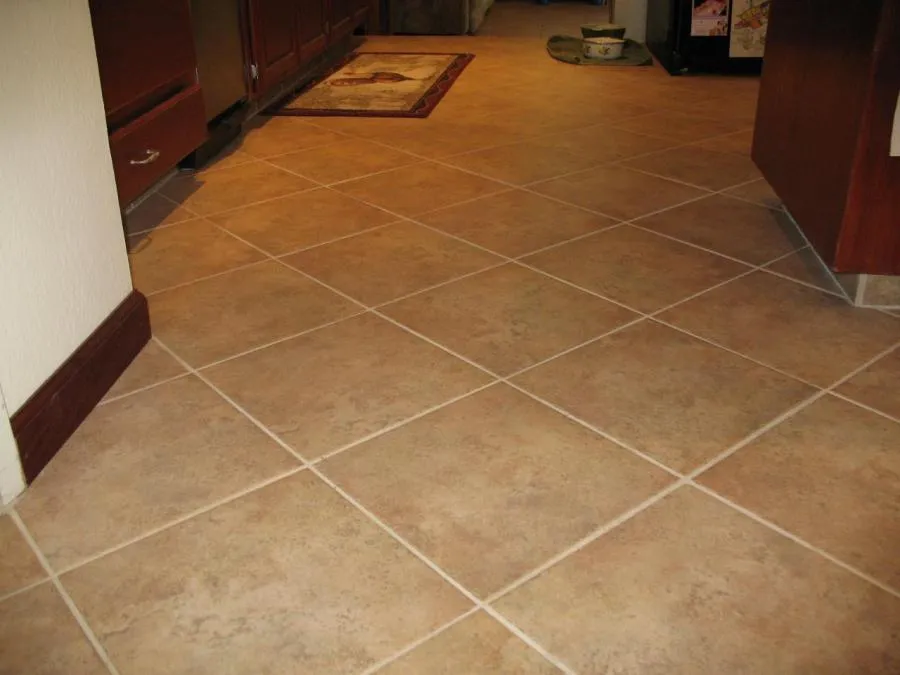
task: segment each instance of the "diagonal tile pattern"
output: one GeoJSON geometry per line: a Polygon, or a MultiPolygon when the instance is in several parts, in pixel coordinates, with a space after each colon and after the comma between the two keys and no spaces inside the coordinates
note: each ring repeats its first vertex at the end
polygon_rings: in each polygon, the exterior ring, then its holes
{"type": "Polygon", "coordinates": [[[609,19],[607,6],[506,0],[495,4],[479,36],[367,37],[366,51],[474,51],[478,56],[428,119],[259,118],[207,168],[171,179],[125,216],[134,282],[151,300],[155,338],[34,484],[0,519],[0,672],[75,675],[172,673],[415,675],[501,673],[884,674],[900,673],[900,578],[896,569],[899,317],[850,308],[797,237],[778,197],[749,161],[758,79],[706,76],[671,78],[657,68],[581,68],[548,59],[545,38],[609,19]]]}

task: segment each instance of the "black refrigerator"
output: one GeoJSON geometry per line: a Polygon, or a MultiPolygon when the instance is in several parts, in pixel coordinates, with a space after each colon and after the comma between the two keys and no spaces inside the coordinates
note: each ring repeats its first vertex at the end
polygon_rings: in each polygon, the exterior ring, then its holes
{"type": "Polygon", "coordinates": [[[662,65],[673,75],[694,72],[704,72],[758,74],[762,67],[769,11],[772,0],[648,0],[646,40],[649,48],[662,65]]]}

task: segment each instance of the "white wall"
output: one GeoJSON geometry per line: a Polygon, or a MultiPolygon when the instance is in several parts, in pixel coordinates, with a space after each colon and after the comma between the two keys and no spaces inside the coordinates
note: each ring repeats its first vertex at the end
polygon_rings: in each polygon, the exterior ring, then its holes
{"type": "Polygon", "coordinates": [[[0,389],[0,504],[7,504],[24,489],[25,485],[19,461],[18,451],[8,418],[8,414],[3,397],[2,389],[0,389]]]}
{"type": "MultiPolygon", "coordinates": [[[[0,0],[0,273],[0,381],[10,415],[16,411],[130,292],[131,284],[110,156],[87,0],[0,0]]],[[[0,475],[7,469],[0,463],[0,475]]]]}
{"type": "Polygon", "coordinates": [[[641,42],[645,42],[646,36],[647,0],[612,0],[613,4],[613,19],[615,23],[626,27],[626,37],[641,42]]]}

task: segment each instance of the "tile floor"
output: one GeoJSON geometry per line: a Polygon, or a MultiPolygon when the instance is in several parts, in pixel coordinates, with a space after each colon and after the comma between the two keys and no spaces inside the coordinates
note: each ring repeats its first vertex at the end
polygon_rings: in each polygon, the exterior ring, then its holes
{"type": "Polygon", "coordinates": [[[271,118],[209,170],[171,180],[128,216],[135,284],[150,300],[155,338],[28,492],[0,520],[0,672],[64,675],[554,673],[831,674],[900,673],[900,316],[850,308],[817,264],[748,157],[757,81],[714,77],[672,79],[657,69],[579,69],[547,58],[541,36],[557,19],[571,30],[601,10],[587,5],[528,5],[500,4],[478,38],[373,38],[369,49],[474,51],[478,56],[429,120],[271,118]]]}

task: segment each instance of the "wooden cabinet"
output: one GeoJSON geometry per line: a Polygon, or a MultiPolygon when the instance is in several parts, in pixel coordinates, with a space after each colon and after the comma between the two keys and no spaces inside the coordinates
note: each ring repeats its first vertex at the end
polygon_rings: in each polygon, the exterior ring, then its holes
{"type": "Polygon", "coordinates": [[[836,272],[900,275],[900,157],[891,157],[889,147],[900,82],[900,0],[872,0],[853,4],[830,2],[793,2],[789,0],[772,3],[752,156],[823,260],[836,272]]]}
{"type": "Polygon", "coordinates": [[[96,51],[119,199],[123,206],[131,202],[174,167],[187,154],[203,143],[206,136],[206,124],[201,91],[196,79],[196,61],[188,0],[89,0],[96,51]]]}
{"type": "Polygon", "coordinates": [[[365,21],[368,8],[368,0],[248,0],[248,18],[250,25],[251,47],[251,57],[256,69],[255,94],[257,98],[263,97],[282,81],[300,72],[302,68],[324,52],[326,48],[345,37],[365,21]]]}

